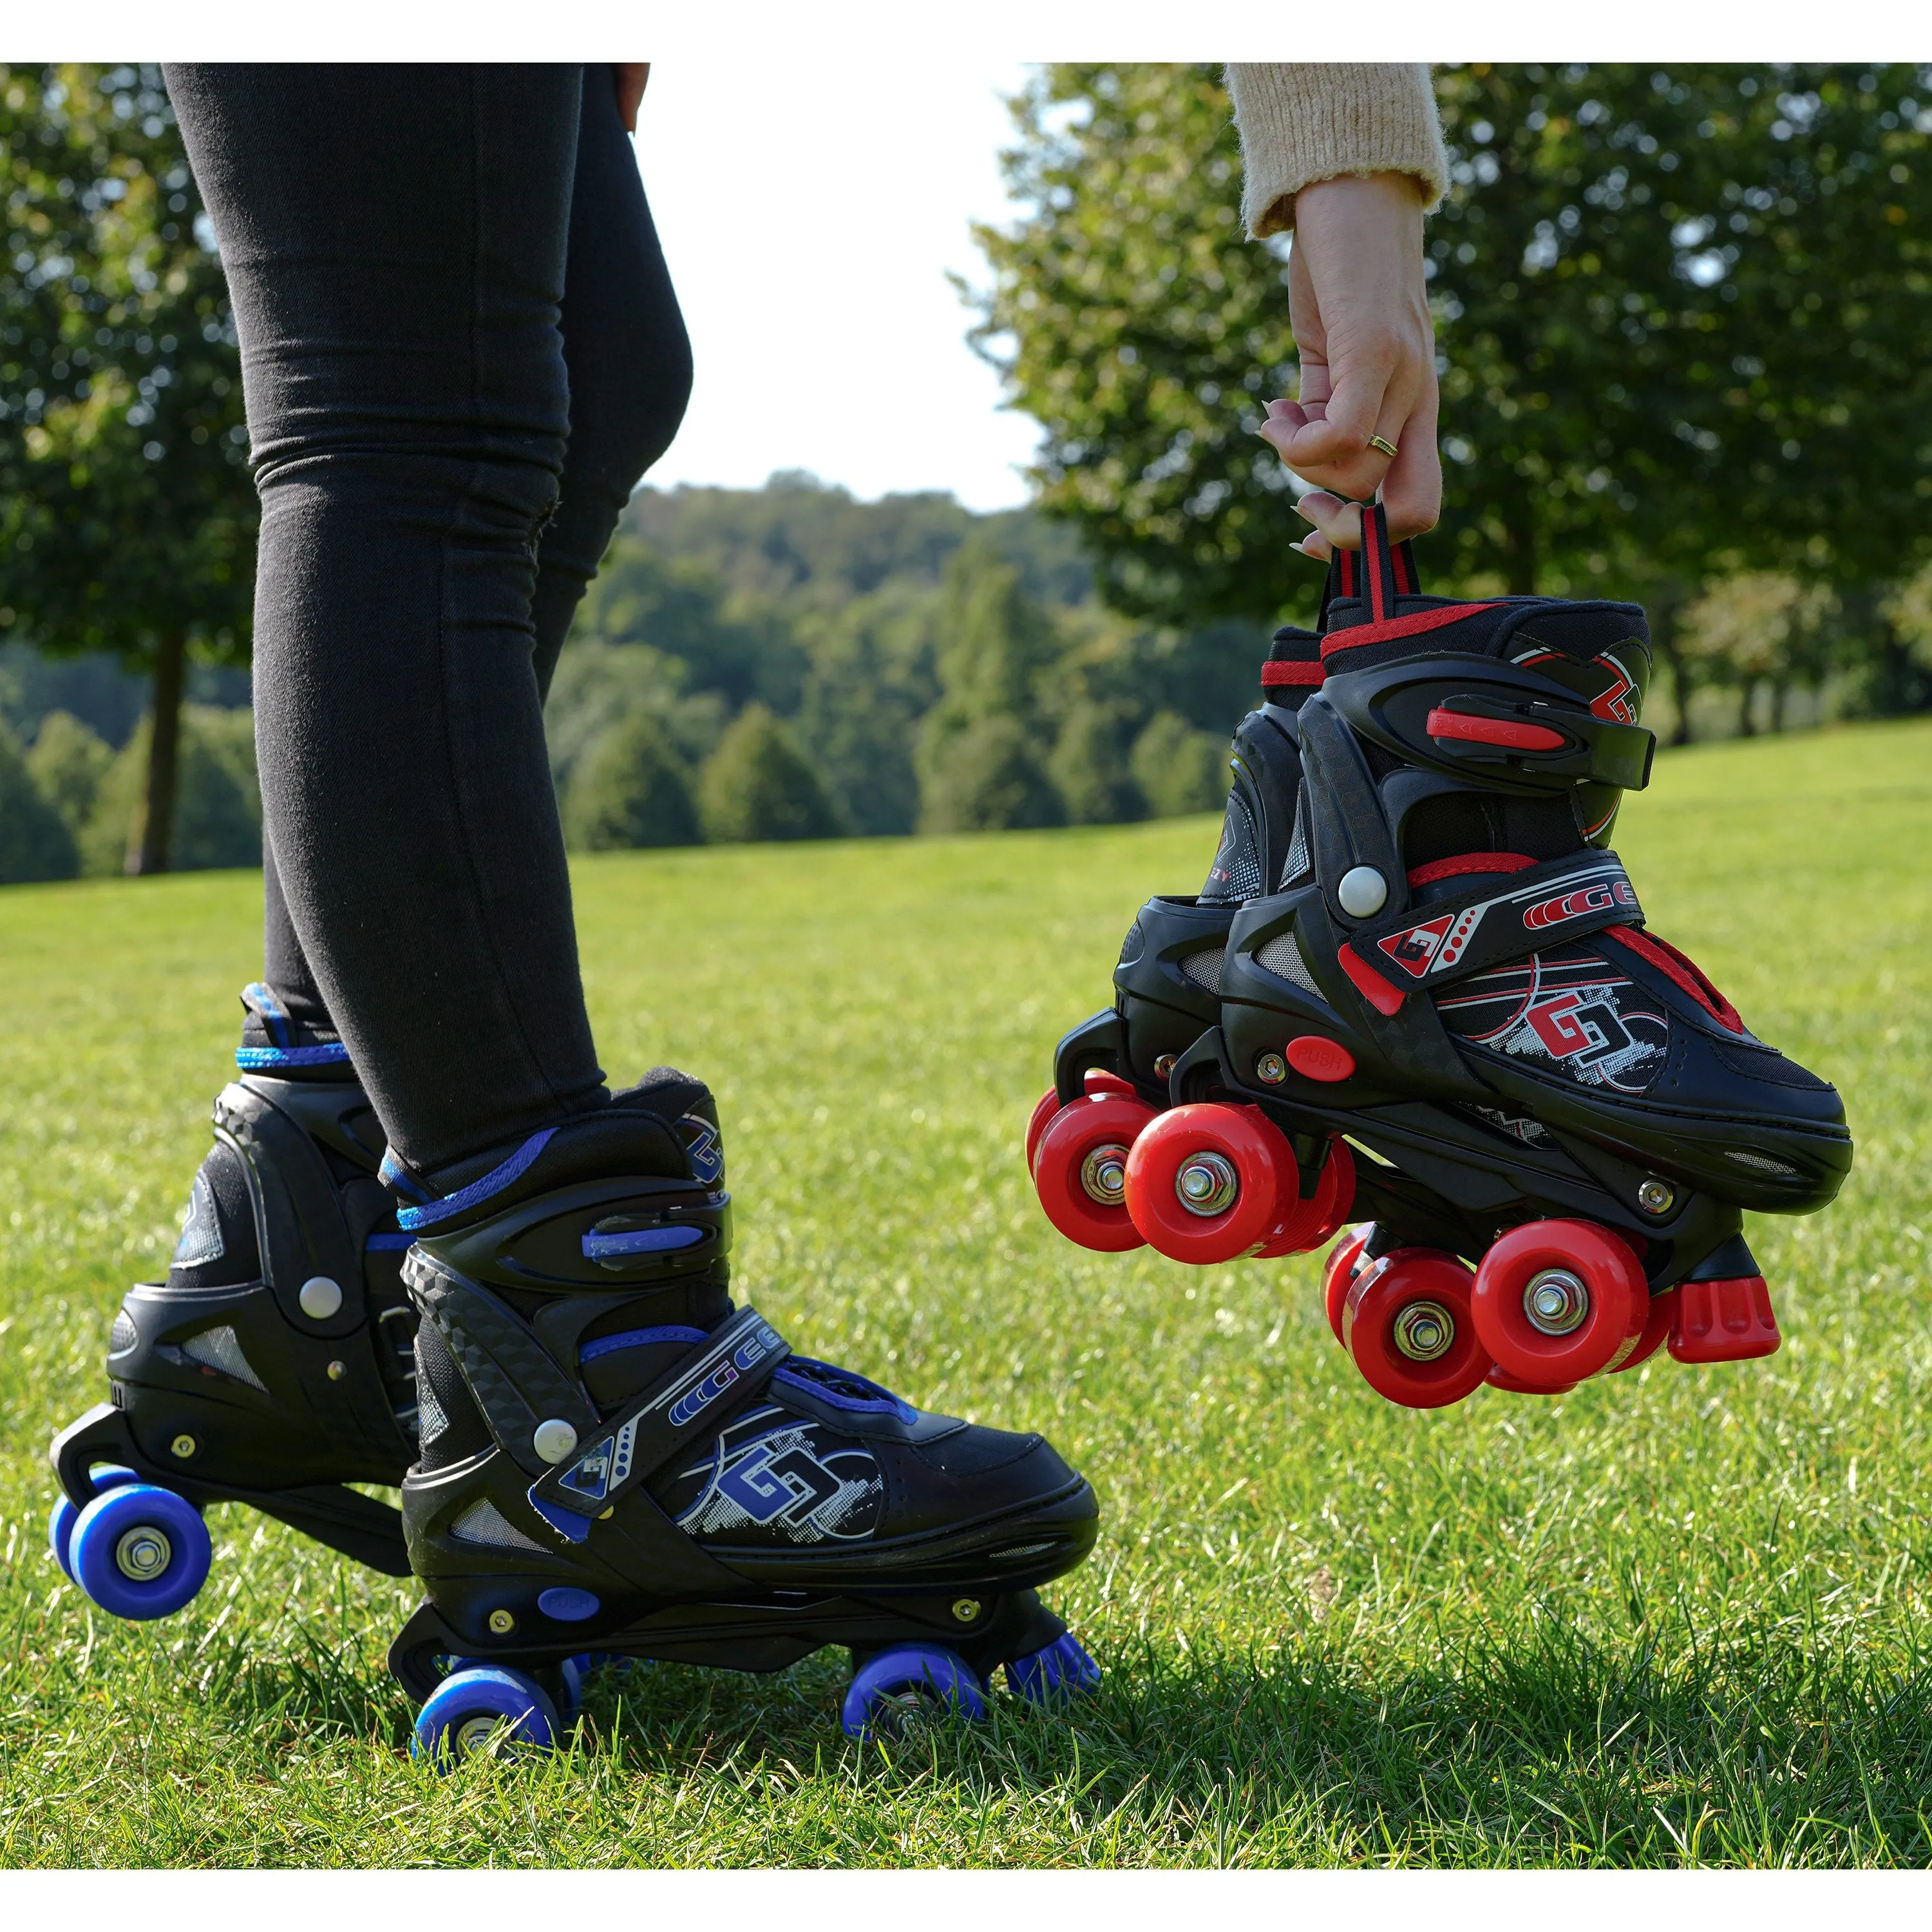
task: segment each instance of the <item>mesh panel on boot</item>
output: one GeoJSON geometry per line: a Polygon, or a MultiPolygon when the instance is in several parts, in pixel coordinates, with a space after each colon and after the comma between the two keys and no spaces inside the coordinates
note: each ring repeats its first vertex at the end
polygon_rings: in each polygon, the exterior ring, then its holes
{"type": "Polygon", "coordinates": [[[1256,962],[1265,970],[1300,987],[1307,992],[1321,998],[1320,992],[1310,973],[1292,929],[1276,935],[1256,952],[1256,962]]]}
{"type": "Polygon", "coordinates": [[[1219,994],[1225,956],[1225,947],[1204,948],[1184,956],[1178,963],[1182,973],[1189,980],[1210,993],[1219,994]]]}
{"type": "Polygon", "coordinates": [[[416,1336],[417,1389],[422,1440],[421,1467],[427,1472],[464,1460],[490,1445],[491,1436],[440,1334],[430,1322],[421,1323],[416,1336]],[[442,1426],[432,1426],[440,1418],[442,1426]]]}
{"type": "Polygon", "coordinates": [[[191,1188],[189,1208],[168,1278],[170,1288],[185,1288],[237,1285],[258,1279],[260,1265],[253,1205],[240,1159],[226,1143],[218,1142],[204,1160],[191,1188]]]}

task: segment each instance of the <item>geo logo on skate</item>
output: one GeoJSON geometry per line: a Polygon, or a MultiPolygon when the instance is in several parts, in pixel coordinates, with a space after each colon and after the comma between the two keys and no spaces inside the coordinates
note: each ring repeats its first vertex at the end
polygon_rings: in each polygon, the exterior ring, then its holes
{"type": "Polygon", "coordinates": [[[799,1421],[758,1436],[752,1432],[761,1420],[779,1412],[765,1408],[721,1436],[708,1462],[684,1472],[686,1479],[709,1475],[700,1496],[676,1519],[680,1527],[702,1538],[757,1529],[794,1544],[856,1540],[872,1533],[883,1509],[885,1485],[872,1453],[847,1438],[820,1436],[818,1424],[799,1421]]]}

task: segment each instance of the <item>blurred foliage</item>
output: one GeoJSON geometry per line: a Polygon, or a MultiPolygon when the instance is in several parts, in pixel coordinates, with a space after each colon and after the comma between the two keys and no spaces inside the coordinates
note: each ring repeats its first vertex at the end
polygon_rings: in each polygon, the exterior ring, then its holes
{"type": "Polygon", "coordinates": [[[71,834],[78,836],[93,815],[103,779],[115,760],[112,749],[85,723],[64,711],[54,711],[43,720],[26,766],[38,793],[57,813],[71,834]]]}
{"type": "MultiPolygon", "coordinates": [[[[762,491],[644,490],[633,502],[560,662],[545,710],[551,761],[573,847],[624,840],[629,806],[608,803],[665,784],[659,764],[700,801],[697,829],[765,824],[765,808],[727,805],[712,767],[734,722],[758,706],[783,730],[774,736],[761,724],[743,741],[780,746],[808,772],[817,801],[800,822],[851,836],[1125,820],[1218,804],[1226,734],[1253,700],[1255,668],[1267,647],[1250,626],[1227,622],[1185,631],[1136,622],[1100,604],[1072,532],[1026,511],[976,515],[942,494],[891,496],[868,504],[797,474],[780,473],[762,491]],[[642,716],[656,729],[632,734],[628,721],[642,716]]],[[[728,766],[752,781],[736,748],[728,766]]]]}
{"type": "MultiPolygon", "coordinates": [[[[1597,595],[1664,578],[1666,603],[1687,602],[1707,578],[1746,568],[1848,584],[1893,578],[1923,542],[1932,450],[1932,376],[1919,350],[1927,279],[1932,84],[1916,68],[1474,66],[1438,73],[1454,182],[1427,242],[1444,386],[1444,524],[1424,564],[1460,586],[1597,595]]],[[[1034,472],[1042,507],[1079,529],[1110,602],[1173,622],[1312,604],[1316,583],[1283,554],[1298,532],[1286,472],[1252,435],[1266,398],[1292,391],[1284,244],[1246,242],[1238,223],[1239,157],[1227,98],[1211,68],[1048,64],[1012,105],[1018,137],[1004,166],[1024,213],[1010,230],[976,231],[994,272],[976,339],[1046,432],[1034,472]]]]}
{"type": "Polygon", "coordinates": [[[700,830],[686,771],[657,719],[644,711],[630,714],[598,736],[574,771],[562,804],[567,839],[574,850],[593,850],[689,844],[698,842],[700,830]]]}
{"type": "Polygon", "coordinates": [[[53,653],[106,650],[142,671],[178,664],[188,646],[209,658],[245,661],[250,637],[256,503],[248,472],[238,352],[225,282],[158,67],[67,65],[0,68],[0,169],[6,183],[0,263],[0,626],[53,653]]]}
{"type": "MultiPolygon", "coordinates": [[[[186,704],[182,708],[171,869],[184,871],[260,866],[261,862],[261,806],[255,764],[251,712],[186,704]]],[[[82,872],[100,877],[122,872],[141,800],[153,721],[146,718],[102,774],[92,811],[78,837],[82,872]]]]}
{"type": "Polygon", "coordinates": [[[74,877],[79,866],[73,834],[62,818],[38,788],[16,736],[4,723],[0,723],[0,885],[74,877]]]}
{"type": "Polygon", "coordinates": [[[698,807],[707,839],[717,843],[817,838],[832,836],[838,829],[835,815],[815,774],[783,725],[764,704],[747,705],[723,734],[699,776],[698,807]]]}

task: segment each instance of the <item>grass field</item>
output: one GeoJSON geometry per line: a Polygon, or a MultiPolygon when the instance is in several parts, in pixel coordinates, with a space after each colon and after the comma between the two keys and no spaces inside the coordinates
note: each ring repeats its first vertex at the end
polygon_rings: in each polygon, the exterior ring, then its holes
{"type": "Polygon", "coordinates": [[[577,874],[588,995],[607,1066],[622,1076],[666,1058],[705,1072],[721,1094],[738,1205],[740,1282],[800,1347],[878,1376],[927,1406],[1048,1433],[1100,1489],[1106,1523],[1094,1559],[1052,1593],[1107,1670],[1106,1687],[1067,1722],[1014,1706],[895,1751],[844,1743],[836,1724],[844,1660],[828,1654],[767,1679],[669,1666],[599,1682],[574,1748],[543,1764],[475,1762],[441,1780],[406,1760],[408,1710],[381,1661],[410,1594],[239,1509],[214,1512],[218,1567],[201,1598],[173,1620],[134,1626],[92,1612],[46,1554],[49,1436],[100,1394],[105,1330],[126,1281],[164,1267],[258,952],[259,880],[235,874],[0,892],[0,1864],[1921,1864],[1932,1861],[1932,1546],[1922,1510],[1932,1475],[1928,1037],[1932,1012],[1932,728],[1912,724],[1673,753],[1618,837],[1658,929],[1694,953],[1761,1032],[1841,1084],[1860,1150],[1846,1195],[1822,1216],[1749,1229],[1778,1300],[1786,1346],[1768,1363],[1692,1371],[1660,1357],[1636,1375],[1546,1402],[1488,1393],[1433,1414],[1388,1406],[1355,1376],[1320,1316],[1316,1258],[1205,1270],[1072,1248],[1033,1204],[1017,1146],[1058,1034],[1102,1004],[1120,934],[1149,891],[1192,888],[1213,839],[1207,822],[961,841],[710,850],[590,860],[577,874]]]}

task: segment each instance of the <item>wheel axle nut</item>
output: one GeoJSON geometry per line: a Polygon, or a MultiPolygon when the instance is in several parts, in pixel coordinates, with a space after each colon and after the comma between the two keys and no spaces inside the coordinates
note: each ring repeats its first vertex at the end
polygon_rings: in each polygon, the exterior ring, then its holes
{"type": "Polygon", "coordinates": [[[1125,1172],[1129,1150],[1124,1146],[1111,1142],[1091,1149],[1082,1163],[1080,1177],[1082,1189],[1090,1198],[1102,1205],[1118,1206],[1124,1200],[1125,1172]]]}
{"type": "Polygon", "coordinates": [[[1256,1077],[1264,1084],[1279,1084],[1286,1078],[1287,1063],[1280,1054],[1270,1052],[1259,1054],[1256,1063],[1256,1077]]]}
{"type": "Polygon", "coordinates": [[[190,1434],[184,1432],[174,1438],[170,1445],[171,1454],[178,1459],[184,1460],[190,1458],[196,1454],[198,1445],[195,1438],[190,1434]]]}
{"type": "Polygon", "coordinates": [[[340,1382],[347,1374],[346,1364],[339,1360],[332,1360],[327,1365],[326,1372],[328,1379],[333,1382],[340,1382]]]}
{"type": "Polygon", "coordinates": [[[1420,1364],[1439,1360],[1453,1346],[1456,1333],[1454,1318],[1447,1309],[1434,1301],[1424,1300],[1408,1304],[1398,1312],[1391,1327],[1395,1347],[1406,1358],[1420,1364]]]}
{"type": "Polygon", "coordinates": [[[1239,1178],[1232,1163],[1224,1156],[1209,1149],[1190,1154],[1178,1168],[1174,1183],[1176,1195],[1182,1207],[1190,1213],[1206,1219],[1222,1213],[1234,1204],[1239,1195],[1239,1178]]]}
{"type": "Polygon", "coordinates": [[[1676,1198],[1675,1190],[1665,1181],[1654,1178],[1645,1180],[1637,1189],[1636,1198],[1640,1208],[1648,1214],[1661,1216],[1669,1212],[1675,1204],[1676,1198]]]}
{"type": "Polygon", "coordinates": [[[123,1534],[116,1546],[116,1563],[122,1574],[136,1582],[150,1582],[166,1571],[172,1556],[172,1545],[164,1532],[153,1526],[140,1525],[123,1534]]]}
{"type": "Polygon", "coordinates": [[[963,1624],[969,1624],[976,1620],[981,1612],[982,1606],[976,1600],[968,1598],[963,1598],[955,1601],[952,1606],[952,1612],[956,1619],[963,1624]]]}
{"type": "Polygon", "coordinates": [[[1588,1288],[1580,1276],[1565,1268],[1547,1268],[1534,1275],[1523,1289],[1523,1306],[1531,1325],[1545,1336],[1559,1337],[1573,1334],[1589,1316],[1591,1304],[1588,1288]]]}
{"type": "Polygon", "coordinates": [[[1153,1071],[1157,1078],[1164,1081],[1170,1077],[1177,1060],[1176,1054],[1170,1053],[1158,1055],[1153,1064],[1153,1071]]]}
{"type": "Polygon", "coordinates": [[[487,1621],[488,1628],[492,1634],[500,1636],[509,1634],[515,1628],[515,1618],[508,1610],[500,1608],[490,1612],[487,1621]]]}

